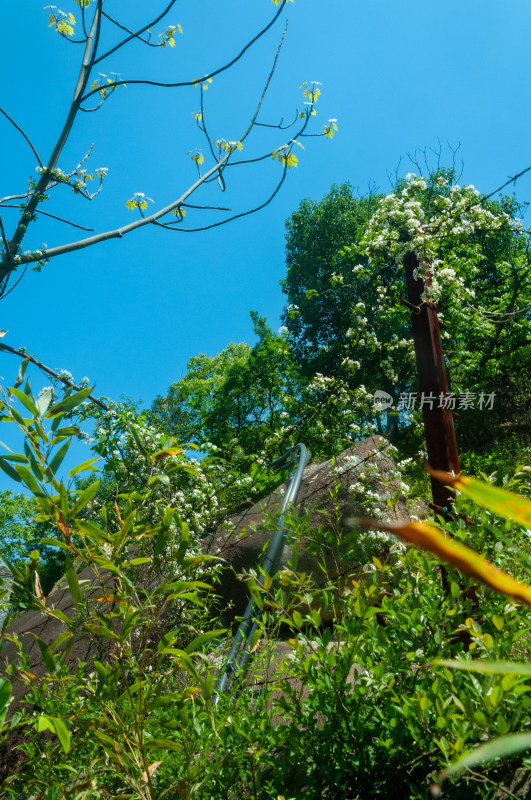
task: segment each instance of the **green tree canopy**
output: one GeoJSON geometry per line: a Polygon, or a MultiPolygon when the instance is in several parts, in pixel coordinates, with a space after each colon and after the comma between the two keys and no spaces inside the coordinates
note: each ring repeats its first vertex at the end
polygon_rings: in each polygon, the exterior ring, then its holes
{"type": "MultiPolygon", "coordinates": [[[[288,300],[282,318],[289,331],[294,358],[308,377],[318,371],[330,377],[342,374],[352,387],[363,385],[372,392],[380,388],[398,397],[400,392],[416,391],[416,374],[409,316],[411,312],[402,302],[406,292],[402,258],[410,249],[418,253],[430,270],[433,297],[444,325],[442,336],[452,391],[498,391],[497,423],[502,424],[510,405],[522,417],[521,390],[509,400],[506,390],[531,360],[531,286],[528,250],[529,240],[518,219],[521,208],[511,197],[496,201],[480,196],[473,187],[455,187],[453,171],[441,169],[425,179],[412,175],[398,182],[393,194],[357,197],[349,183],[334,187],[320,202],[305,200],[287,221],[286,250],[287,275],[281,284],[288,300]]],[[[470,415],[465,429],[479,439],[485,430],[485,416],[470,415]]]]}

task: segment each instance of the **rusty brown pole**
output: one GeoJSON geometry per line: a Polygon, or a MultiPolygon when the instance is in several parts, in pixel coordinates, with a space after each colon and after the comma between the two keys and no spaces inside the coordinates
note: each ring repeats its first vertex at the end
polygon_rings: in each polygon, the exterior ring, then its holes
{"type": "MultiPolygon", "coordinates": [[[[415,253],[411,252],[404,259],[409,309],[410,307],[419,387],[419,401],[424,399],[422,406],[423,419],[429,464],[433,468],[458,474],[460,470],[458,452],[451,409],[439,398],[448,396],[448,384],[444,362],[439,323],[436,308],[433,303],[423,301],[422,296],[425,286],[430,286],[430,276],[419,261],[415,253]],[[418,277],[413,277],[416,269],[418,277]],[[424,273],[424,279],[420,277],[424,273]]],[[[434,505],[439,512],[449,508],[454,499],[453,491],[431,477],[431,486],[434,505]]]]}

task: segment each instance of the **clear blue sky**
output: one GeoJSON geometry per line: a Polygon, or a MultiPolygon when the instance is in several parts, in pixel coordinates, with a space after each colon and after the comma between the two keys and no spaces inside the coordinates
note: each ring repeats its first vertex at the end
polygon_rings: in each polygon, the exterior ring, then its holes
{"type": "MultiPolygon", "coordinates": [[[[338,118],[339,131],[333,141],[311,139],[281,192],[268,210],[207,233],[187,234],[151,229],[53,260],[40,274],[31,273],[1,305],[0,328],[10,329],[4,342],[25,348],[52,367],[69,369],[78,380],[87,375],[100,395],[142,398],[147,405],[185,372],[187,359],[201,351],[213,356],[231,341],[253,340],[248,310],[256,309],[278,328],[283,299],[278,283],[284,273],[284,221],[304,197],[321,198],[334,182],[349,181],[363,193],[370,184],[388,190],[387,170],[394,172],[401,156],[400,175],[412,170],[406,154],[441,143],[460,144],[465,166],[462,181],[489,192],[511,175],[530,165],[529,41],[531,10],[528,0],[448,0],[444,2],[372,0],[296,0],[286,8],[290,26],[261,119],[270,122],[289,117],[301,102],[300,84],[307,79],[323,82],[315,130],[330,117],[338,118]]],[[[187,151],[205,145],[191,115],[199,106],[198,90],[165,90],[131,86],[118,92],[96,113],[81,115],[60,165],[67,172],[94,141],[90,166],[110,168],[103,192],[90,204],[59,187],[44,208],[101,231],[133,220],[124,203],[136,191],[146,192],[161,207],[177,197],[196,176],[187,151]]],[[[46,161],[66,115],[77,73],[82,48],[63,42],[47,24],[48,13],[37,0],[19,0],[2,6],[1,46],[4,68],[0,77],[0,103],[25,129],[46,161]]],[[[275,12],[270,0],[227,1],[198,0],[178,3],[167,21],[184,27],[174,49],[129,48],[101,65],[101,72],[118,71],[125,80],[145,76],[166,80],[193,79],[227,61],[275,12]]],[[[280,23],[226,75],[214,80],[206,95],[208,119],[214,137],[239,139],[259,95],[284,26],[280,23]]],[[[280,174],[280,167],[270,161],[256,168],[234,170],[226,194],[197,195],[196,202],[215,201],[239,210],[262,201],[280,174]]],[[[24,191],[37,162],[24,140],[1,118],[2,195],[24,191]]],[[[75,229],[42,219],[23,248],[56,245],[79,238],[75,229]]],[[[166,3],[106,0],[105,9],[132,26],[166,3]]],[[[244,152],[258,155],[268,144],[284,144],[287,135],[273,131],[268,138],[259,134],[244,152]]],[[[10,385],[19,365],[12,356],[4,356],[0,373],[10,385]]],[[[516,186],[521,200],[531,199],[529,177],[516,186]]],[[[79,6],[69,0],[61,0],[61,8],[79,17],[79,6]]],[[[16,217],[4,214],[9,234],[16,217]]],[[[188,212],[187,222],[199,222],[200,214],[188,212]]]]}

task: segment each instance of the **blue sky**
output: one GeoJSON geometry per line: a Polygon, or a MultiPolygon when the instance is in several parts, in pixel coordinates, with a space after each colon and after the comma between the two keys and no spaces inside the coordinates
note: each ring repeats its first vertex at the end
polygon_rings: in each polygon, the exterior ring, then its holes
{"type": "MultiPolygon", "coordinates": [[[[214,138],[238,139],[252,114],[274,56],[287,17],[289,25],[278,66],[260,118],[269,123],[289,118],[303,98],[299,85],[307,79],[323,82],[314,132],[331,117],[338,119],[339,131],[333,141],[310,139],[280,193],[266,211],[203,234],[174,233],[152,228],[53,260],[39,273],[30,273],[1,306],[0,328],[10,329],[4,341],[15,347],[23,346],[53,368],[68,368],[78,380],[87,375],[101,396],[141,398],[147,405],[185,372],[187,359],[201,351],[213,356],[231,341],[253,340],[248,310],[255,309],[277,328],[284,299],[278,284],[284,273],[284,221],[305,196],[320,199],[334,182],[349,181],[363,193],[370,185],[389,190],[388,171],[413,172],[406,154],[443,142],[443,161],[451,156],[444,143],[459,144],[465,168],[462,180],[488,192],[530,164],[529,39],[531,8],[528,0],[448,0],[444,3],[340,0],[297,0],[287,5],[287,14],[234,69],[214,81],[206,94],[208,121],[214,138]]],[[[89,168],[109,167],[103,191],[91,204],[59,187],[44,208],[101,231],[133,220],[124,203],[135,192],[145,192],[161,207],[177,197],[197,176],[187,151],[206,146],[191,116],[200,107],[197,89],[167,90],[131,86],[116,92],[100,110],[80,117],[59,165],[67,172],[94,142],[89,168]]],[[[48,158],[68,109],[79,67],[81,48],[63,41],[48,26],[41,0],[18,0],[2,7],[1,45],[5,66],[0,77],[0,104],[26,130],[44,160],[48,158]]],[[[276,11],[269,0],[247,2],[196,0],[176,5],[167,22],[183,26],[175,48],[156,49],[133,45],[101,64],[101,72],[119,72],[124,80],[145,77],[168,81],[194,78],[224,64],[276,11]]],[[[232,173],[226,193],[197,194],[195,202],[214,202],[240,210],[263,201],[280,175],[280,165],[271,161],[232,173]]],[[[20,135],[2,118],[2,195],[24,191],[37,161],[20,135]]],[[[25,249],[62,244],[85,234],[43,218],[25,242],[25,249]]],[[[107,0],[104,8],[132,27],[165,3],[107,0]]],[[[257,155],[288,140],[285,131],[260,132],[244,153],[257,155]]],[[[4,356],[0,374],[10,386],[19,366],[12,356],[4,356]]],[[[527,176],[516,185],[518,198],[531,201],[531,182],[527,176]]],[[[61,0],[61,9],[79,16],[79,6],[69,0],[61,0]]],[[[5,211],[4,220],[9,234],[16,218],[5,211]]],[[[189,212],[187,222],[201,224],[200,212],[189,212]]]]}

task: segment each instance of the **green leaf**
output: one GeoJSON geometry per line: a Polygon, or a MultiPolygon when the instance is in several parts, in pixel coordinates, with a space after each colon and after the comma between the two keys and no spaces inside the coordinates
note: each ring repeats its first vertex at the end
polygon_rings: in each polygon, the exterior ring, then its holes
{"type": "Polygon", "coordinates": [[[434,666],[448,667],[448,668],[487,674],[510,674],[531,676],[531,663],[517,662],[503,662],[483,660],[464,661],[454,660],[435,660],[430,663],[434,666]]]}
{"type": "Polygon", "coordinates": [[[71,557],[67,556],[65,563],[65,574],[72,597],[75,603],[81,603],[83,598],[79,582],[73,564],[71,557]]]}
{"type": "Polygon", "coordinates": [[[0,468],[4,472],[13,480],[17,482],[21,482],[21,478],[10,464],[2,457],[0,457],[0,468]]]}
{"type": "Polygon", "coordinates": [[[195,638],[185,649],[185,652],[188,654],[194,652],[202,647],[206,643],[227,633],[227,629],[219,629],[204,633],[195,638]]]}
{"type": "Polygon", "coordinates": [[[486,762],[499,758],[506,758],[527,749],[531,748],[531,733],[516,733],[500,737],[492,740],[476,748],[459,759],[443,771],[439,776],[439,781],[443,781],[452,775],[486,762]]]}
{"type": "Polygon", "coordinates": [[[84,462],[75,467],[69,471],[69,477],[72,477],[79,473],[83,471],[99,471],[93,466],[97,461],[101,460],[101,457],[95,457],[84,462]]]}
{"type": "Polygon", "coordinates": [[[34,417],[40,417],[39,411],[37,407],[31,399],[23,392],[18,389],[13,387],[8,390],[11,393],[19,400],[34,417]]]}
{"type": "Polygon", "coordinates": [[[66,438],[70,436],[78,436],[80,433],[80,428],[77,426],[66,426],[55,431],[55,437],[51,440],[51,445],[55,445],[66,438]]]}
{"type": "Polygon", "coordinates": [[[91,393],[93,387],[88,387],[70,395],[64,398],[61,401],[50,408],[45,415],[46,419],[50,419],[71,411],[87,399],[87,398],[91,393]]]}
{"type": "Polygon", "coordinates": [[[293,621],[296,627],[300,628],[303,624],[303,619],[300,613],[296,610],[294,610],[293,613],[293,621]]]}
{"type": "Polygon", "coordinates": [[[17,387],[23,382],[29,361],[27,356],[21,363],[16,381],[15,382],[15,387],[17,387]]]}
{"type": "Polygon", "coordinates": [[[44,476],[44,470],[40,463],[37,460],[26,439],[24,442],[24,448],[26,455],[25,459],[25,463],[29,463],[30,466],[34,475],[38,481],[42,481],[44,476]]]}
{"type": "Polygon", "coordinates": [[[45,496],[42,488],[39,484],[30,470],[26,466],[15,464],[15,469],[23,483],[24,483],[36,497],[41,497],[45,496]]]}
{"type": "Polygon", "coordinates": [[[68,439],[55,455],[50,464],[49,463],[49,467],[52,473],[55,474],[59,468],[67,453],[71,443],[71,439],[68,439]]]}
{"type": "Polygon", "coordinates": [[[451,486],[469,497],[476,503],[494,513],[513,520],[527,528],[531,528],[531,500],[495,486],[464,476],[455,477],[445,472],[430,470],[430,474],[442,482],[451,486]]]}
{"type": "Polygon", "coordinates": [[[71,515],[75,517],[79,512],[81,510],[87,506],[96,495],[100,484],[100,480],[98,480],[92,484],[85,489],[80,495],[74,506],[72,507],[71,511],[71,515]]]}
{"type": "Polygon", "coordinates": [[[48,409],[53,398],[53,389],[50,387],[45,388],[37,401],[37,406],[39,414],[42,417],[48,409]]]}
{"type": "Polygon", "coordinates": [[[150,458],[149,454],[143,443],[140,438],[134,426],[128,424],[127,427],[139,449],[142,454],[148,459],[150,458]]]}
{"type": "Polygon", "coordinates": [[[0,724],[2,723],[6,715],[9,701],[11,696],[12,688],[10,681],[4,678],[0,678],[0,724]]]}
{"type": "Polygon", "coordinates": [[[53,655],[47,644],[42,640],[35,634],[31,634],[34,636],[42,655],[45,664],[49,671],[49,672],[56,673],[56,663],[53,655]]]}
{"type": "Polygon", "coordinates": [[[69,752],[71,744],[71,737],[69,732],[64,722],[60,718],[51,717],[49,719],[53,726],[54,731],[58,738],[65,754],[69,752]]]}

